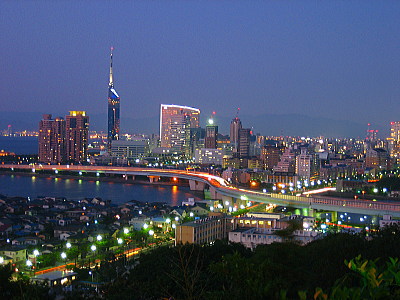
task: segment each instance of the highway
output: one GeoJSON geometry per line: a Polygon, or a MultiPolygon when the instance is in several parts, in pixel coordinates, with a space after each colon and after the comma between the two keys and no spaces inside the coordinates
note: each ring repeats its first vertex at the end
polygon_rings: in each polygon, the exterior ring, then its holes
{"type": "Polygon", "coordinates": [[[139,175],[151,177],[175,177],[202,183],[212,189],[223,199],[239,199],[245,201],[250,201],[275,204],[277,205],[329,211],[344,212],[381,216],[385,214],[391,215],[394,217],[400,217],[400,204],[393,203],[379,202],[367,200],[343,199],[324,197],[312,195],[302,196],[298,196],[283,194],[265,193],[258,191],[237,188],[229,185],[227,181],[220,177],[206,173],[183,170],[129,167],[99,166],[61,165],[47,165],[43,164],[29,165],[10,165],[4,164],[0,166],[0,170],[30,170],[32,173],[40,170],[54,171],[55,175],[60,171],[64,171],[88,173],[93,173],[93,176],[99,176],[101,173],[106,174],[119,174],[127,176],[134,176],[139,175]]]}

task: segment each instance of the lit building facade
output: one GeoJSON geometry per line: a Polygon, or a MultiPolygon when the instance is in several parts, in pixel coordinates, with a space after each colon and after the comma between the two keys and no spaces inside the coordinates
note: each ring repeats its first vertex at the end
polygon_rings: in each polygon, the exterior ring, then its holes
{"type": "Polygon", "coordinates": [[[179,152],[183,152],[185,147],[185,142],[188,130],[191,128],[199,128],[200,109],[185,106],[175,105],[171,105],[161,104],[160,117],[160,135],[161,147],[172,148],[173,151],[179,152]]]}
{"type": "Polygon", "coordinates": [[[85,111],[70,111],[70,115],[66,116],[66,140],[67,160],[70,162],[81,163],[87,161],[88,141],[89,117],[87,116],[85,111]]]}
{"type": "Polygon", "coordinates": [[[223,159],[223,157],[222,150],[218,149],[211,149],[204,148],[200,149],[196,149],[195,154],[195,163],[204,164],[209,164],[222,165],[223,159]]]}
{"type": "Polygon", "coordinates": [[[299,179],[302,180],[310,180],[311,176],[312,161],[312,157],[307,152],[307,148],[303,147],[301,149],[301,154],[296,157],[296,173],[299,179]]]}
{"type": "Polygon", "coordinates": [[[212,119],[211,118],[206,126],[205,146],[205,148],[210,149],[216,149],[217,147],[217,140],[218,130],[218,126],[214,124],[214,120],[212,119]]]}
{"type": "Polygon", "coordinates": [[[39,124],[39,161],[43,163],[48,163],[52,164],[63,163],[66,158],[66,152],[65,145],[66,133],[65,129],[66,123],[63,118],[59,118],[53,119],[51,114],[45,114],[39,124]]]}
{"type": "Polygon", "coordinates": [[[239,157],[242,158],[248,157],[250,154],[250,143],[251,131],[250,129],[242,128],[240,129],[239,130],[239,134],[238,149],[239,157]]]}
{"type": "Polygon", "coordinates": [[[108,88],[108,131],[107,138],[109,151],[111,148],[111,142],[119,139],[120,131],[120,98],[117,92],[114,87],[113,74],[113,48],[111,48],[110,61],[109,87],[108,88]]]}
{"type": "Polygon", "coordinates": [[[239,130],[242,129],[242,124],[239,118],[237,117],[236,117],[231,121],[230,128],[230,140],[231,144],[233,147],[233,152],[238,152],[239,136],[239,130]]]}
{"type": "Polygon", "coordinates": [[[129,160],[132,159],[140,159],[144,157],[148,154],[149,150],[149,141],[146,139],[142,139],[138,140],[132,140],[124,141],[120,140],[116,141],[112,141],[111,150],[111,157],[125,158],[129,160]]]}
{"type": "Polygon", "coordinates": [[[400,164],[400,121],[396,121],[398,122],[391,122],[391,128],[389,142],[390,157],[394,159],[396,164],[400,164]]]}

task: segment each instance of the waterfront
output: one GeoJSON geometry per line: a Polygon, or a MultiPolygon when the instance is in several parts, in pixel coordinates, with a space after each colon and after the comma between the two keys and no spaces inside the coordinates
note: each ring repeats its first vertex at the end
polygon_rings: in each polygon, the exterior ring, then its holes
{"type": "Polygon", "coordinates": [[[121,204],[131,200],[136,200],[144,202],[165,202],[172,205],[179,205],[190,197],[194,198],[197,200],[202,200],[201,196],[192,193],[188,187],[174,186],[130,184],[110,182],[103,182],[92,180],[69,179],[46,177],[11,175],[0,175],[0,194],[8,196],[19,196],[35,198],[39,196],[60,197],[65,197],[72,200],[78,200],[86,198],[100,197],[105,200],[111,200],[115,204],[121,204]]]}

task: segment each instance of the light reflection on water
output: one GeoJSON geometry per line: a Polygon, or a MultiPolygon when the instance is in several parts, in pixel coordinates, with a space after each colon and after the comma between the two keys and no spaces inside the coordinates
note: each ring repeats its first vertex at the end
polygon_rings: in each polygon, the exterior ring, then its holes
{"type": "Polygon", "coordinates": [[[57,178],[48,178],[13,175],[0,175],[0,194],[11,196],[19,196],[35,198],[39,196],[60,197],[65,197],[69,199],[78,200],[88,197],[100,197],[104,199],[110,199],[113,203],[118,204],[133,200],[138,200],[144,202],[166,202],[172,205],[179,205],[184,201],[191,197],[197,200],[201,200],[200,196],[192,194],[188,187],[169,186],[145,185],[121,183],[93,181],[57,178]]]}

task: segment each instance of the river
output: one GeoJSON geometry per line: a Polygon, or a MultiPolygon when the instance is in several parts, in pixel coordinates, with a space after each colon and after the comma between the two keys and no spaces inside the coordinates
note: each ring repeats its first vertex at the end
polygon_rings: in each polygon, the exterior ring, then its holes
{"type": "Polygon", "coordinates": [[[76,179],[53,178],[49,178],[14,175],[0,175],[0,194],[8,196],[19,196],[35,198],[39,196],[60,197],[65,197],[72,200],[80,200],[84,198],[100,197],[105,200],[110,200],[115,204],[121,204],[131,200],[136,200],[144,202],[165,202],[173,206],[179,205],[188,198],[195,198],[195,200],[202,200],[201,195],[192,193],[188,187],[176,186],[169,186],[141,184],[132,184],[109,182],[92,181],[76,179]]]}

